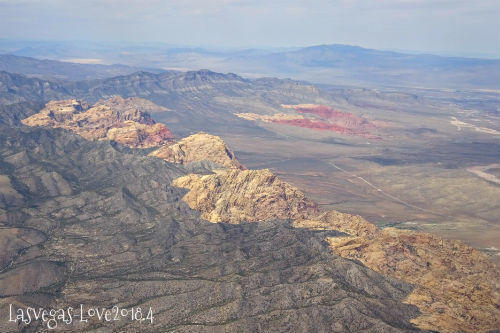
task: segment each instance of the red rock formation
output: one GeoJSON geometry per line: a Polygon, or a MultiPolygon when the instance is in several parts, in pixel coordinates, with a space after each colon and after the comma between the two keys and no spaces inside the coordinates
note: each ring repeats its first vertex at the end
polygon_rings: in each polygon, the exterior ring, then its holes
{"type": "Polygon", "coordinates": [[[298,112],[302,114],[313,114],[320,117],[321,119],[328,120],[332,121],[338,125],[352,129],[361,128],[364,130],[375,127],[371,123],[364,119],[358,116],[348,112],[342,112],[329,107],[328,106],[320,105],[299,104],[290,106],[298,112]]]}
{"type": "Polygon", "coordinates": [[[293,109],[301,115],[280,113],[272,115],[261,115],[253,113],[240,113],[236,114],[238,117],[253,121],[261,120],[265,122],[281,124],[323,131],[330,131],[342,134],[356,135],[371,139],[381,139],[370,132],[377,127],[374,124],[363,118],[348,112],[342,112],[324,105],[306,104],[299,104],[297,105],[280,105],[286,109],[293,109]]]}

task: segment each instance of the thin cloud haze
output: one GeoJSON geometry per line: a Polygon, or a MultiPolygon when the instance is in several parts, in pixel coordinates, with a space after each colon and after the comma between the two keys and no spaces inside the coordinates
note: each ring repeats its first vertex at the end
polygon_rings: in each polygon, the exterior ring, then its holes
{"type": "Polygon", "coordinates": [[[220,0],[211,1],[191,0],[166,1],[154,0],[136,1],[103,0],[68,1],[60,0],[0,0],[0,38],[19,39],[116,41],[139,42],[162,42],[176,44],[227,47],[246,47],[299,46],[338,43],[359,45],[372,48],[418,50],[438,53],[443,52],[459,54],[470,53],[481,53],[500,56],[500,2],[488,0],[483,1],[441,0],[390,0],[372,1],[362,0],[306,1],[302,0],[278,1],[220,0]]]}

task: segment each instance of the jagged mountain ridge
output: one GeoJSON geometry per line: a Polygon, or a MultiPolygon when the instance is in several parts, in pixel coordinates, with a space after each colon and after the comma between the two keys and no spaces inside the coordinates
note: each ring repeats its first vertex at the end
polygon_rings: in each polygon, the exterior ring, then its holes
{"type": "Polygon", "coordinates": [[[487,332],[500,326],[500,274],[495,266],[485,254],[459,241],[445,239],[426,233],[390,228],[380,230],[362,217],[333,211],[323,212],[298,189],[278,179],[268,170],[248,170],[242,171],[234,170],[215,170],[214,174],[204,175],[192,174],[175,179],[173,184],[190,190],[183,198],[191,208],[200,211],[203,218],[209,221],[234,223],[259,222],[275,218],[292,219],[294,227],[318,230],[331,230],[345,232],[347,236],[326,237],[334,252],[344,257],[361,261],[371,268],[388,276],[396,277],[416,285],[415,289],[404,302],[418,306],[423,314],[411,321],[423,329],[448,333],[459,332],[487,332]]]}
{"type": "MultiPolygon", "coordinates": [[[[129,148],[150,148],[155,149],[148,155],[157,157],[169,162],[189,165],[198,163],[198,166],[203,167],[200,163],[209,168],[221,167],[241,169],[247,169],[236,158],[234,154],[221,138],[202,132],[177,140],[164,124],[155,122],[148,113],[169,112],[169,110],[142,98],[133,97],[125,99],[119,96],[115,96],[106,100],[102,100],[91,106],[84,101],[75,99],[52,101],[48,102],[41,111],[21,120],[22,124],[34,127],[38,126],[56,128],[62,128],[73,131],[88,140],[106,140],[123,145],[129,148]]],[[[150,149],[142,153],[148,153],[150,149]]]]}
{"type": "MultiPolygon", "coordinates": [[[[26,77],[22,75],[4,72],[0,72],[0,103],[5,104],[13,104],[23,102],[48,102],[49,100],[75,98],[85,100],[92,104],[102,99],[106,99],[116,96],[145,98],[161,106],[169,108],[172,112],[154,114],[155,119],[166,124],[174,133],[182,137],[204,130],[216,135],[222,135],[226,133],[276,137],[274,131],[237,116],[237,114],[254,113],[264,117],[279,113],[295,114],[289,109],[283,109],[281,105],[317,104],[362,116],[361,110],[374,108],[384,116],[385,110],[396,111],[402,108],[413,109],[420,114],[425,111],[428,104],[441,109],[450,105],[448,100],[442,101],[431,93],[425,99],[413,92],[380,91],[373,89],[341,87],[316,86],[302,82],[285,79],[268,78],[248,79],[232,74],[223,74],[205,70],[186,72],[168,72],[157,74],[142,72],[107,79],[75,82],[54,82],[26,77]]],[[[374,120],[373,114],[368,120],[374,120]]]]}
{"type": "MultiPolygon", "coordinates": [[[[2,253],[2,270],[0,274],[1,312],[8,311],[8,304],[53,307],[84,304],[110,307],[118,301],[120,306],[153,306],[156,320],[152,326],[125,321],[111,323],[114,330],[169,331],[186,332],[203,331],[220,332],[229,330],[243,332],[335,331],[398,332],[418,331],[407,322],[417,314],[414,307],[399,302],[412,290],[409,285],[383,276],[357,263],[330,254],[320,235],[279,222],[232,226],[204,222],[180,200],[185,191],[171,186],[171,180],[187,173],[182,167],[158,159],[118,152],[109,142],[91,142],[61,129],[1,127],[0,148],[2,180],[0,213],[1,233],[13,240],[2,253]]],[[[2,332],[18,331],[18,325],[2,321],[2,332]]],[[[106,325],[102,323],[71,328],[76,331],[86,331],[106,325]]]]}
{"type": "Polygon", "coordinates": [[[34,78],[30,78],[23,75],[0,71],[0,103],[3,105],[13,104],[21,102],[46,102],[53,99],[62,99],[67,98],[72,94],[69,90],[65,88],[64,83],[60,83],[34,78]]]}
{"type": "Polygon", "coordinates": [[[211,68],[217,71],[243,73],[253,76],[267,76],[292,77],[320,83],[333,84],[340,82],[365,86],[417,86],[454,88],[459,87],[498,89],[499,59],[486,59],[443,56],[422,53],[369,49],[358,46],[335,44],[275,49],[228,49],[224,50],[158,45],[150,45],[146,48],[142,45],[125,46],[111,45],[96,45],[92,43],[66,43],[32,42],[28,43],[18,42],[11,45],[7,42],[0,42],[0,46],[17,55],[63,59],[83,57],[88,58],[102,58],[109,63],[122,63],[141,68],[146,63],[149,67],[166,68],[184,68],[188,69],[211,68]]]}

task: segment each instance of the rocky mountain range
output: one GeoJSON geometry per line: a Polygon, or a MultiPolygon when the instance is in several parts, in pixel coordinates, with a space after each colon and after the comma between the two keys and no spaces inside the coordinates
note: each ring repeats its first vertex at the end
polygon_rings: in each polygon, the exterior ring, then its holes
{"type": "MultiPolygon", "coordinates": [[[[373,149],[388,153],[402,142],[413,148],[415,135],[427,143],[456,131],[452,126],[432,129],[425,126],[448,117],[450,99],[432,91],[425,94],[316,86],[301,82],[269,78],[253,79],[203,70],[190,72],[140,73],[106,79],[75,82],[43,80],[5,72],[0,72],[0,249],[0,313],[8,313],[10,304],[20,308],[30,306],[57,308],[85,304],[102,307],[137,307],[154,309],[155,319],[151,325],[128,319],[107,324],[97,320],[68,327],[71,331],[282,332],[410,332],[422,330],[445,332],[488,332],[500,328],[500,275],[486,254],[464,243],[415,230],[376,226],[357,214],[339,212],[309,197],[304,190],[273,170],[256,167],[259,163],[293,158],[309,150],[323,159],[309,158],[315,166],[300,176],[316,185],[327,154],[342,154],[350,148],[360,152],[349,160],[373,158],[373,149]],[[297,119],[336,129],[326,131],[297,119]],[[413,110],[400,116],[398,105],[413,110]],[[429,106],[438,114],[428,121],[429,106]],[[383,107],[389,115],[370,111],[383,107]]],[[[378,196],[386,193],[364,174],[353,174],[336,160],[330,165],[346,176],[352,188],[358,180],[375,188],[378,196]]],[[[45,322],[29,323],[1,322],[0,331],[45,331],[45,322]]],[[[455,100],[453,105],[459,112],[474,101],[455,100]]],[[[414,204],[421,216],[429,211],[414,204]]]]}
{"type": "MultiPolygon", "coordinates": [[[[237,331],[242,332],[336,331],[401,332],[418,331],[408,321],[418,314],[416,307],[401,302],[413,290],[410,285],[395,279],[385,277],[356,262],[331,254],[321,235],[306,229],[296,229],[284,222],[272,221],[255,224],[228,225],[206,222],[180,200],[185,191],[171,185],[172,180],[186,174],[183,167],[156,158],[118,152],[108,141],[89,141],[61,129],[20,128],[4,127],[1,131],[2,178],[0,219],[2,239],[9,239],[3,246],[0,279],[1,313],[8,313],[10,304],[18,308],[29,306],[50,308],[87,306],[154,309],[153,324],[125,319],[106,323],[97,320],[69,325],[59,322],[60,329],[79,331],[101,330],[203,332],[237,331]]],[[[1,321],[2,332],[46,331],[45,323],[38,321],[29,324],[1,321]]]]}
{"type": "MultiPolygon", "coordinates": [[[[258,126],[252,126],[235,115],[234,104],[237,99],[257,98],[263,100],[263,107],[270,108],[265,104],[276,105],[274,99],[286,97],[289,101],[298,103],[308,96],[315,101],[322,98],[316,87],[289,80],[265,79],[250,80],[231,74],[223,74],[205,70],[189,72],[168,72],[160,74],[141,72],[130,75],[100,80],[58,83],[0,71],[0,100],[3,105],[29,101],[45,102],[71,98],[83,99],[91,103],[116,96],[145,98],[161,106],[167,105],[172,112],[167,115],[159,113],[155,118],[166,123],[173,130],[184,135],[199,131],[200,127],[214,131],[224,131],[231,129],[235,132],[240,131],[264,133],[258,126]]],[[[255,109],[252,105],[242,105],[237,108],[241,111],[255,109]]]]}
{"type": "Polygon", "coordinates": [[[333,251],[343,257],[359,260],[369,267],[388,276],[399,278],[417,286],[405,302],[416,305],[422,312],[421,316],[412,320],[419,328],[442,332],[486,332],[500,327],[500,273],[486,255],[459,241],[447,240],[425,233],[389,228],[380,230],[361,217],[332,211],[321,213],[316,204],[308,199],[297,189],[279,180],[267,170],[225,171],[216,170],[214,175],[187,175],[174,180],[173,185],[191,190],[182,198],[191,208],[202,212],[201,217],[208,221],[234,223],[257,222],[272,219],[292,219],[295,227],[317,230],[331,230],[343,232],[349,236],[326,237],[333,251]]]}
{"type": "MultiPolygon", "coordinates": [[[[500,73],[499,60],[437,55],[422,53],[370,49],[352,45],[332,44],[301,47],[257,49],[215,49],[157,44],[139,45],[107,45],[87,43],[42,42],[18,43],[11,45],[5,41],[0,41],[0,51],[7,52],[13,55],[33,57],[41,59],[57,59],[62,60],[76,58],[92,59],[111,64],[126,64],[132,67],[164,68],[190,70],[198,70],[205,67],[220,72],[232,72],[247,77],[260,77],[265,76],[284,77],[324,84],[347,84],[353,86],[365,86],[380,87],[385,86],[402,87],[457,88],[482,88],[499,89],[498,77],[500,73]]],[[[109,71],[118,70],[110,66],[109,71]]],[[[99,72],[104,72],[103,65],[99,72]]]]}
{"type": "MultiPolygon", "coordinates": [[[[388,228],[380,230],[361,217],[332,211],[322,212],[317,205],[296,188],[282,181],[268,170],[245,170],[232,152],[221,139],[201,132],[176,142],[156,142],[154,146],[162,146],[148,155],[160,158],[167,162],[187,165],[206,160],[217,164],[173,179],[169,185],[190,190],[182,198],[191,208],[201,213],[201,218],[209,222],[239,224],[277,220],[292,220],[295,228],[340,232],[334,236],[325,237],[334,253],[346,258],[359,260],[365,265],[389,277],[394,277],[413,284],[415,288],[405,301],[418,307],[422,314],[411,321],[422,329],[444,332],[486,332],[500,325],[500,276],[497,269],[484,254],[460,242],[447,240],[427,234],[388,228]]],[[[121,124],[123,117],[140,121],[147,127],[165,126],[150,121],[149,114],[139,111],[137,105],[156,111],[157,107],[147,100],[115,98],[97,103],[95,112],[86,104],[75,100],[50,102],[41,112],[22,121],[31,126],[47,126],[68,128],[89,140],[112,140],[135,148],[144,146],[124,140],[120,137],[88,135],[86,131],[88,125],[95,130],[95,123],[84,121],[77,121],[80,127],[60,126],[56,121],[73,123],[73,115],[97,112],[100,126],[105,130],[121,124]]],[[[69,184],[55,172],[49,178],[51,187],[67,195],[72,193],[69,184]]],[[[5,181],[5,200],[12,202],[23,199],[7,177],[5,181]]],[[[327,113],[324,118],[334,112],[330,109],[314,108],[327,113]]]]}

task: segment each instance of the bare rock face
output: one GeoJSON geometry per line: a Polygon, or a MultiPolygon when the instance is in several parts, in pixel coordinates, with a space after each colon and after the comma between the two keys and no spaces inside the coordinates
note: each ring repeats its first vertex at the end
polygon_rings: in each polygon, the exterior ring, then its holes
{"type": "Polygon", "coordinates": [[[25,124],[31,126],[41,126],[60,127],[64,122],[72,120],[75,115],[88,110],[89,106],[86,102],[73,99],[66,100],[51,101],[46,104],[44,109],[43,109],[38,113],[27,118],[22,121],[25,124]]]}
{"type": "Polygon", "coordinates": [[[191,190],[182,199],[187,202],[191,208],[202,212],[202,218],[212,222],[225,222],[237,224],[245,221],[250,222],[263,221],[273,219],[288,219],[303,218],[317,212],[317,206],[296,188],[287,183],[280,180],[269,170],[231,170],[215,170],[215,174],[207,175],[201,175],[191,174],[174,180],[173,185],[191,190]]]}
{"type": "Polygon", "coordinates": [[[294,222],[295,227],[306,227],[316,229],[329,229],[342,231],[351,235],[346,237],[328,237],[327,239],[334,253],[346,258],[359,260],[368,267],[387,276],[395,277],[415,285],[416,287],[406,300],[407,303],[415,305],[421,310],[422,315],[411,321],[420,328],[442,332],[486,332],[500,327],[500,276],[496,268],[484,254],[459,241],[446,240],[430,234],[415,231],[387,228],[380,230],[362,218],[335,212],[327,212],[316,218],[294,222]]]}
{"type": "Polygon", "coordinates": [[[73,99],[50,102],[38,113],[27,118],[22,121],[25,125],[34,126],[48,126],[72,130],[88,140],[112,140],[134,148],[145,148],[158,146],[165,143],[173,141],[174,136],[165,125],[154,122],[147,112],[162,111],[166,109],[142,98],[132,98],[124,99],[120,97],[114,97],[107,100],[98,102],[91,108],[86,102],[73,99]]]}
{"type": "Polygon", "coordinates": [[[106,133],[106,137],[99,139],[102,140],[111,140],[130,147],[142,148],[155,147],[173,139],[173,135],[166,126],[160,123],[148,124],[143,124],[133,121],[127,121],[120,123],[121,127],[113,127],[106,133]]]}
{"type": "Polygon", "coordinates": [[[207,160],[214,162],[222,167],[234,169],[240,169],[244,170],[245,168],[235,157],[234,153],[229,148],[220,137],[201,132],[182,139],[176,143],[164,146],[153,152],[149,155],[161,158],[168,162],[184,164],[198,161],[207,160]]]}

